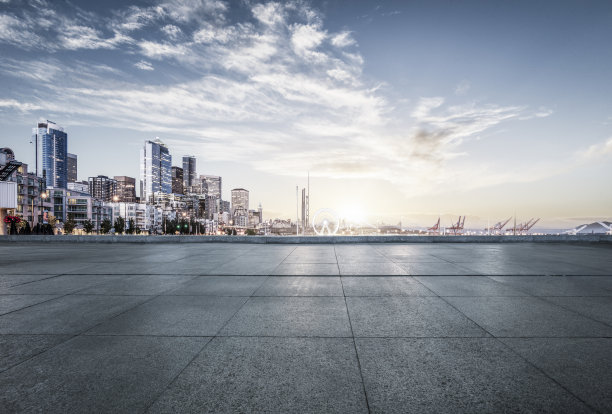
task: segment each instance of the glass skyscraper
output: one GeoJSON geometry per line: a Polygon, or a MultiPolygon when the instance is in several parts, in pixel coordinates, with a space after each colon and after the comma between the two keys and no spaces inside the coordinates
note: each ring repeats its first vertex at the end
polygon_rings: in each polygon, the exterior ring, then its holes
{"type": "Polygon", "coordinates": [[[183,184],[184,192],[186,193],[199,192],[193,190],[192,186],[193,187],[198,185],[197,179],[196,166],[196,158],[193,156],[183,156],[182,160],[183,166],[182,168],[183,172],[183,184]]]}
{"type": "Polygon", "coordinates": [[[159,192],[168,194],[172,193],[172,173],[171,169],[172,159],[167,146],[158,138],[152,141],[146,140],[141,153],[140,184],[140,194],[142,202],[147,202],[154,193],[159,192]]]}
{"type": "Polygon", "coordinates": [[[77,180],[77,155],[75,154],[68,153],[67,156],[67,181],[70,182],[76,182],[77,180]]]}
{"type": "Polygon", "coordinates": [[[36,145],[36,169],[37,175],[45,177],[46,182],[46,186],[63,189],[67,188],[68,176],[68,157],[67,146],[68,136],[64,129],[51,121],[43,122],[37,124],[37,128],[32,129],[36,145]]]}

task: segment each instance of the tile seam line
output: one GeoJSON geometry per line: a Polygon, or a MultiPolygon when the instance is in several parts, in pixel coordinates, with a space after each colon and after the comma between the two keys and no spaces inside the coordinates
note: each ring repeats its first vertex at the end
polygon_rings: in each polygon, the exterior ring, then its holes
{"type": "Polygon", "coordinates": [[[551,376],[542,369],[537,366],[526,358],[521,355],[515,350],[503,341],[498,338],[479,324],[474,321],[448,301],[443,297],[439,297],[450,306],[488,334],[504,347],[512,353],[517,356],[534,369],[539,372],[559,387],[585,405],[586,407],[594,412],[600,412],[593,407],[581,398],[572,392],[551,376]]]}
{"type": "MultiPolygon", "coordinates": [[[[293,248],[281,262],[269,273],[272,273],[267,276],[269,277],[275,274],[277,269],[286,261],[291,254],[296,250],[298,246],[294,246],[293,248]]],[[[263,285],[263,284],[256,290],[256,291],[260,289],[263,285]]],[[[255,293],[254,291],[253,294],[255,293]]]]}
{"type": "Polygon", "coordinates": [[[339,277],[341,284],[347,317],[349,324],[353,345],[354,350],[357,362],[357,366],[360,376],[362,387],[362,391],[364,395],[367,410],[369,414],[371,413],[371,410],[368,397],[363,374],[360,360],[359,355],[356,344],[355,337],[353,329],[347,302],[341,275],[340,276],[340,271],[339,266],[337,262],[336,246],[334,244],[334,253],[336,256],[336,263],[338,267],[339,277]]]}
{"type": "MultiPolygon", "coordinates": [[[[90,330],[101,324],[135,308],[140,305],[145,303],[160,295],[157,295],[147,300],[140,302],[129,308],[121,312],[111,316],[98,323],[93,326],[89,327],[84,330],[74,334],[55,334],[58,335],[64,335],[69,336],[66,340],[59,343],[49,348],[45,349],[38,353],[0,372],[1,373],[5,372],[9,369],[17,367],[29,361],[34,358],[55,348],[65,343],[70,341],[79,336],[84,335],[90,330]]],[[[56,298],[49,300],[59,299],[63,297],[69,296],[75,292],[71,292],[56,298]]],[[[19,309],[19,310],[28,308],[28,307],[19,309]]],[[[25,335],[30,335],[28,334],[22,334],[25,335]]],[[[46,301],[41,303],[48,302],[46,301]]]]}
{"type": "MultiPolygon", "coordinates": [[[[25,293],[9,294],[0,294],[0,296],[15,296],[26,295],[35,296],[52,295],[56,295],[56,297],[40,302],[17,309],[8,312],[0,315],[3,316],[11,314],[37,305],[46,303],[53,300],[60,299],[67,296],[74,295],[79,295],[78,292],[90,288],[95,287],[104,283],[106,283],[109,281],[101,281],[90,286],[74,290],[64,294],[47,294],[43,293],[39,294],[29,294],[25,293]]],[[[51,278],[62,276],[72,276],[65,274],[61,274],[48,278],[42,279],[39,281],[53,279],[51,278]]],[[[105,295],[108,296],[139,296],[137,295],[105,295]]],[[[142,295],[145,296],[150,296],[148,295],[142,295]]]]}
{"type": "Polygon", "coordinates": [[[262,282],[260,286],[251,293],[238,308],[217,331],[214,336],[209,336],[208,342],[207,340],[202,347],[194,356],[167,384],[143,409],[141,412],[144,413],[148,412],[150,409],[162,396],[178,379],[183,372],[197,359],[208,345],[216,339],[220,337],[219,334],[230,322],[246,304],[257,290],[267,281],[270,276],[268,274],[262,282]]]}

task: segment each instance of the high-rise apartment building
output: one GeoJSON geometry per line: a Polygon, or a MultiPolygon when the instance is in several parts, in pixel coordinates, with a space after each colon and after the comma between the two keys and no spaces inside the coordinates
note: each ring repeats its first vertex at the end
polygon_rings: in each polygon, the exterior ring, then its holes
{"type": "Polygon", "coordinates": [[[37,123],[37,128],[33,128],[33,137],[36,147],[36,171],[37,175],[45,177],[46,185],[50,187],[66,189],[68,180],[67,177],[67,160],[68,156],[67,147],[68,136],[64,129],[51,121],[37,123]]]}
{"type": "Polygon", "coordinates": [[[206,185],[207,191],[207,196],[213,196],[220,199],[222,198],[222,177],[218,176],[208,175],[200,175],[200,179],[203,189],[206,185]]]}
{"type": "Polygon", "coordinates": [[[184,169],[176,166],[172,166],[172,193],[177,194],[184,194],[184,190],[187,190],[187,187],[184,188],[184,169]]]}
{"type": "Polygon", "coordinates": [[[167,146],[158,138],[152,141],[146,140],[141,153],[140,184],[140,194],[142,202],[148,202],[152,195],[157,192],[169,194],[172,192],[172,175],[171,168],[172,160],[167,146]]]}
{"type": "Polygon", "coordinates": [[[112,199],[116,196],[117,188],[117,180],[101,175],[96,176],[98,177],[89,177],[89,194],[93,197],[100,200],[108,202],[115,201],[112,199]]]}
{"type": "Polygon", "coordinates": [[[198,188],[194,189],[193,187],[200,187],[197,179],[196,164],[196,158],[193,156],[183,156],[182,161],[183,165],[182,169],[183,173],[183,187],[185,193],[201,193],[201,190],[198,188]]]}
{"type": "Polygon", "coordinates": [[[115,176],[114,179],[117,183],[117,190],[116,194],[119,202],[132,203],[136,203],[136,182],[135,178],[126,176],[115,176]]]}
{"type": "Polygon", "coordinates": [[[75,154],[67,153],[67,182],[76,182],[77,180],[77,155],[75,154]]]}
{"type": "Polygon", "coordinates": [[[243,210],[248,212],[249,208],[249,191],[245,189],[241,188],[238,188],[231,190],[231,201],[232,215],[238,210],[243,210]]]}

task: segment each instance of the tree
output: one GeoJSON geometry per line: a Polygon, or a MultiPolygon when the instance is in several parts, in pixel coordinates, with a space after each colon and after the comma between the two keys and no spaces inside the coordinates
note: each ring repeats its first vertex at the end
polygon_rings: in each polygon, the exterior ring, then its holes
{"type": "Polygon", "coordinates": [[[137,226],[134,228],[135,234],[139,235],[140,234],[142,230],[141,231],[140,227],[137,226]]]}
{"type": "Polygon", "coordinates": [[[93,230],[93,228],[94,226],[90,219],[83,221],[83,225],[84,231],[88,234],[90,234],[93,230]]]}
{"type": "Polygon", "coordinates": [[[73,217],[70,213],[68,216],[68,218],[64,224],[64,230],[65,234],[71,234],[76,226],[76,222],[75,222],[73,217]]]}
{"type": "Polygon", "coordinates": [[[125,229],[125,220],[123,217],[119,216],[118,216],[114,224],[115,232],[116,234],[120,234],[124,233],[125,229]]]}
{"type": "Polygon", "coordinates": [[[112,225],[111,221],[107,218],[105,218],[101,223],[100,228],[100,232],[101,230],[102,234],[108,234],[110,231],[112,227],[112,225]]]}
{"type": "Polygon", "coordinates": [[[257,235],[257,231],[255,229],[249,228],[248,230],[247,228],[245,234],[249,236],[252,236],[257,235]]]}
{"type": "Polygon", "coordinates": [[[57,223],[57,218],[53,215],[49,214],[47,219],[48,223],[51,227],[55,227],[55,226],[57,223]]]}
{"type": "Polygon", "coordinates": [[[135,223],[133,219],[131,217],[128,221],[128,225],[125,232],[127,233],[125,234],[133,234],[135,230],[135,223]]]}

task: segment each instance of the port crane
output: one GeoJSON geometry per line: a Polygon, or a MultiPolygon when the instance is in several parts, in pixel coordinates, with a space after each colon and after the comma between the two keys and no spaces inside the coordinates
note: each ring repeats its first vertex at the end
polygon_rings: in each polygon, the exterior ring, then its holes
{"type": "Polygon", "coordinates": [[[437,220],[436,224],[431,227],[427,229],[428,233],[440,233],[440,218],[439,216],[438,221],[437,220]]]}
{"type": "Polygon", "coordinates": [[[524,234],[528,232],[537,222],[539,222],[540,218],[536,219],[532,218],[528,221],[523,223],[518,224],[514,229],[507,229],[507,232],[515,232],[515,234],[524,234]]]}
{"type": "Polygon", "coordinates": [[[464,215],[462,220],[462,216],[459,216],[458,222],[447,229],[452,231],[454,235],[461,234],[464,228],[464,226],[466,215],[465,217],[464,215]]]}
{"type": "Polygon", "coordinates": [[[487,228],[484,230],[490,233],[499,233],[507,224],[512,218],[513,217],[511,217],[504,221],[501,221],[497,223],[492,227],[487,228]]]}

